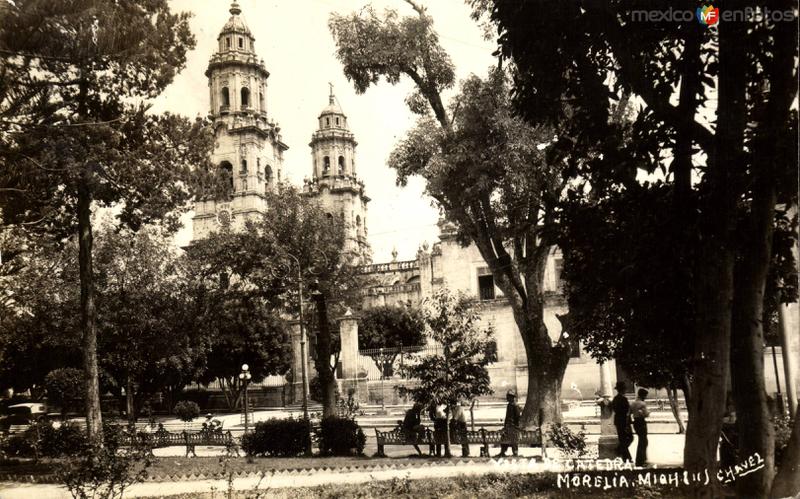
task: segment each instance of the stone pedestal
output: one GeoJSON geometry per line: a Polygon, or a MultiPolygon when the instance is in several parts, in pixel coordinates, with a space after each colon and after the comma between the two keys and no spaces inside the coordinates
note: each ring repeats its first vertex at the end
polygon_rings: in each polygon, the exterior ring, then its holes
{"type": "Polygon", "coordinates": [[[600,377],[600,395],[597,402],[600,407],[600,430],[601,434],[598,443],[598,457],[601,459],[613,459],[617,457],[618,440],[613,422],[613,412],[610,405],[612,396],[611,381],[611,372],[608,363],[599,363],[600,377]]]}
{"type": "MultiPolygon", "coordinates": [[[[300,324],[297,320],[290,322],[290,332],[292,348],[292,380],[290,394],[288,403],[294,405],[303,403],[303,391],[304,391],[302,374],[303,358],[301,345],[302,337],[300,324]]],[[[306,367],[306,371],[309,383],[315,372],[310,361],[310,357],[306,351],[306,357],[309,361],[306,367]]],[[[310,345],[306,340],[306,350],[310,345]]]]}
{"type": "Polygon", "coordinates": [[[339,318],[339,328],[341,347],[341,351],[339,359],[342,367],[342,379],[348,380],[356,378],[357,374],[357,366],[359,346],[358,343],[358,327],[357,320],[350,310],[347,310],[343,317],[339,318]]]}
{"type": "Polygon", "coordinates": [[[355,399],[361,401],[365,400],[366,380],[362,380],[359,384],[358,374],[359,368],[359,355],[358,328],[357,317],[348,309],[344,315],[338,319],[341,347],[339,359],[341,363],[341,369],[340,390],[341,396],[346,398],[350,390],[353,390],[355,399]]]}

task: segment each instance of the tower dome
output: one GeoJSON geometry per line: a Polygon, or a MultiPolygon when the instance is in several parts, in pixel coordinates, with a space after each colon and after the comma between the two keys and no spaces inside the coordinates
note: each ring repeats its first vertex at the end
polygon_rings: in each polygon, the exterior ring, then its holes
{"type": "Polygon", "coordinates": [[[327,129],[339,129],[346,130],[348,129],[347,118],[340,106],[333,92],[333,85],[329,83],[330,90],[329,97],[329,104],[323,109],[318,117],[320,130],[327,129]]]}
{"type": "Polygon", "coordinates": [[[222,28],[218,37],[219,48],[218,53],[224,53],[229,52],[240,53],[255,54],[255,50],[254,43],[255,39],[241,14],[242,11],[238,3],[233,2],[229,10],[231,16],[222,28]]]}
{"type": "Polygon", "coordinates": [[[325,211],[332,216],[338,214],[344,222],[347,234],[345,248],[347,252],[353,251],[359,255],[359,259],[368,257],[368,250],[366,221],[369,198],[365,193],[364,183],[356,176],[355,151],[357,144],[353,132],[349,129],[347,118],[333,92],[333,85],[329,83],[330,87],[328,103],[322,110],[318,117],[319,127],[312,135],[310,144],[312,159],[312,177],[304,184],[304,191],[307,195],[316,197],[325,211]]]}
{"type": "Polygon", "coordinates": [[[211,160],[217,167],[220,174],[228,179],[227,195],[198,201],[195,205],[195,215],[193,219],[193,239],[202,239],[222,225],[242,228],[245,221],[258,218],[266,209],[266,194],[276,188],[281,179],[284,152],[287,148],[280,135],[280,127],[268,117],[267,92],[269,73],[255,51],[253,35],[245,22],[238,4],[234,1],[229,10],[231,16],[219,32],[217,49],[211,56],[205,74],[208,79],[209,113],[215,136],[215,145],[211,160]]]}

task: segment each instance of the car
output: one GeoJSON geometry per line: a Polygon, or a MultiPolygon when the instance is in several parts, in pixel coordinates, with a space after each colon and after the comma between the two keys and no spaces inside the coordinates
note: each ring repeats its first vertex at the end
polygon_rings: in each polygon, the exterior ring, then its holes
{"type": "Polygon", "coordinates": [[[0,419],[0,430],[8,431],[13,427],[27,426],[38,419],[47,416],[47,408],[45,403],[22,403],[9,406],[6,411],[7,415],[0,419]]]}

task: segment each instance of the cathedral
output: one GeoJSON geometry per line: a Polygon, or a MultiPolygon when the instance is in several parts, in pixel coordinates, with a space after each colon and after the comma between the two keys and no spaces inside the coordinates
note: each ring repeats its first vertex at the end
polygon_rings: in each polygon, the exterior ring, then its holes
{"type": "MultiPolygon", "coordinates": [[[[268,72],[256,51],[255,39],[242,16],[238,4],[232,3],[231,15],[218,36],[217,51],[211,57],[205,74],[208,79],[210,112],[216,140],[212,162],[227,172],[232,184],[230,198],[197,201],[193,221],[193,240],[201,239],[223,227],[241,228],[248,219],[265,210],[265,193],[276,187],[282,178],[284,152],[289,148],[282,140],[279,127],[270,114],[267,105],[268,72]]],[[[492,275],[475,246],[464,247],[459,244],[451,227],[441,222],[439,241],[431,246],[421,245],[414,260],[370,263],[365,258],[362,270],[372,284],[362,291],[364,308],[385,304],[409,303],[418,305],[435,291],[444,287],[472,295],[479,299],[482,320],[493,328],[499,360],[489,367],[493,387],[498,394],[514,388],[522,395],[526,390],[527,370],[525,351],[510,307],[494,283],[492,275]]],[[[342,215],[346,224],[348,249],[368,256],[367,208],[369,203],[364,184],[357,176],[356,139],[331,87],[327,106],[320,111],[309,145],[311,150],[310,175],[300,188],[305,195],[317,200],[327,213],[342,215]]],[[[356,315],[340,318],[341,351],[338,378],[343,385],[355,380],[376,381],[374,363],[359,353],[356,315]]],[[[545,274],[546,303],[545,321],[552,337],[557,338],[562,328],[555,315],[566,313],[565,301],[560,291],[561,257],[553,250],[545,274]]],[[[566,397],[576,395],[569,390],[590,394],[597,388],[597,366],[576,344],[563,383],[566,397]]],[[[299,327],[293,326],[294,372],[300,372],[299,327]]]]}
{"type": "MultiPolygon", "coordinates": [[[[217,52],[211,56],[205,75],[208,79],[210,112],[215,139],[212,163],[226,172],[231,183],[229,199],[210,199],[197,202],[194,210],[192,239],[197,240],[222,227],[242,228],[247,220],[263,212],[266,208],[265,193],[275,188],[281,181],[284,152],[289,148],[282,140],[279,126],[270,118],[266,97],[269,73],[255,51],[255,39],[241,14],[241,8],[234,2],[230,9],[231,18],[224,25],[217,39],[217,52]]],[[[326,212],[342,216],[348,229],[347,248],[365,255],[368,249],[366,222],[368,198],[362,181],[357,178],[355,152],[357,142],[348,125],[347,117],[337,102],[331,86],[328,105],[319,113],[317,130],[313,132],[310,144],[312,155],[312,177],[304,183],[303,193],[318,200],[326,212]]]]}

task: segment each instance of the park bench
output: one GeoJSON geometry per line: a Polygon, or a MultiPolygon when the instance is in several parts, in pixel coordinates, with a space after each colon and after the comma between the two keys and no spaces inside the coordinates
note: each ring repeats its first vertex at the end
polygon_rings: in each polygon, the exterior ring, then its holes
{"type": "MultiPolygon", "coordinates": [[[[389,445],[402,445],[425,444],[429,445],[429,455],[435,455],[435,446],[444,444],[444,439],[437,436],[430,429],[425,428],[424,436],[416,441],[410,440],[402,429],[398,427],[390,431],[381,431],[375,428],[378,451],[375,456],[385,457],[384,446],[389,445]]],[[[510,446],[511,440],[504,429],[494,430],[488,430],[481,428],[477,430],[468,430],[466,434],[467,444],[481,445],[480,457],[489,457],[490,446],[506,444],[510,446]]],[[[547,457],[546,440],[542,436],[542,431],[540,427],[530,430],[518,430],[517,446],[538,447],[542,449],[542,456],[547,457]]],[[[451,431],[450,443],[458,445],[462,443],[457,434],[451,431]]]]}
{"type": "Polygon", "coordinates": [[[386,457],[384,450],[384,446],[389,445],[431,445],[431,431],[427,427],[422,435],[418,434],[416,439],[411,438],[400,426],[390,431],[381,431],[376,428],[377,451],[376,456],[381,457],[386,457]]]}
{"type": "MultiPolygon", "coordinates": [[[[480,442],[474,442],[482,444],[481,452],[481,456],[485,457],[489,457],[489,447],[495,445],[511,445],[511,440],[507,432],[503,429],[492,431],[485,430],[481,428],[480,442]]],[[[542,453],[542,457],[547,457],[546,440],[543,436],[541,426],[531,430],[518,430],[517,446],[539,447],[542,453]]]]}
{"type": "MultiPolygon", "coordinates": [[[[230,431],[225,432],[217,431],[207,431],[191,432],[183,431],[179,433],[171,433],[161,426],[156,432],[150,433],[139,432],[134,435],[128,434],[126,443],[130,445],[136,443],[149,449],[152,454],[153,449],[177,446],[185,446],[187,458],[191,454],[196,457],[196,453],[195,449],[197,445],[222,446],[234,448],[235,441],[230,431]]],[[[235,451],[238,456],[238,450],[235,451]]]]}

